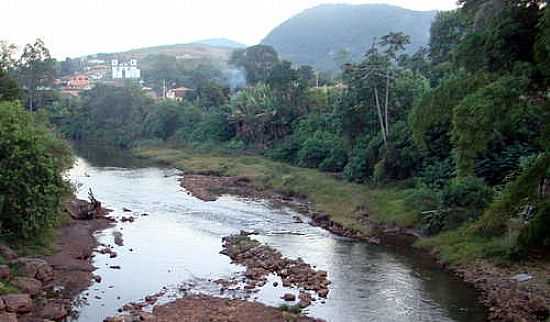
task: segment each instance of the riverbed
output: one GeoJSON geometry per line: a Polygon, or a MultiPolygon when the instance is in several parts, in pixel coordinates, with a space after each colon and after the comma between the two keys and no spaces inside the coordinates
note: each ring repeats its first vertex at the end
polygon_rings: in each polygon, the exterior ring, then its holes
{"type": "Polygon", "coordinates": [[[273,276],[267,284],[257,292],[251,293],[237,291],[220,293],[220,287],[214,280],[239,278],[245,268],[231,263],[229,258],[218,253],[222,250],[222,237],[245,230],[259,232],[254,238],[277,249],[285,256],[292,258],[300,257],[318,269],[327,271],[331,284],[328,299],[317,301],[305,311],[308,315],[330,321],[486,321],[486,310],[478,303],[476,291],[429,261],[422,260],[413,252],[405,250],[399,251],[339,237],[305,222],[299,224],[293,217],[300,215],[288,208],[272,206],[268,201],[249,200],[232,196],[223,196],[214,202],[205,202],[194,197],[182,188],[178,181],[182,175],[178,170],[141,164],[112,155],[97,159],[94,154],[80,154],[85,156],[79,159],[68,175],[77,188],[78,198],[86,199],[90,188],[105,207],[112,209],[113,217],[132,216],[135,222],[120,222],[96,235],[100,243],[111,245],[118,256],[114,258],[97,253],[92,262],[98,268],[94,274],[101,276],[101,282],[94,284],[77,299],[78,314],[71,322],[96,322],[116,313],[126,303],[140,301],[146,296],[164,290],[165,294],[161,300],[165,302],[192,293],[241,298],[276,306],[285,303],[279,298],[285,293],[298,291],[273,286],[272,282],[280,280],[273,276]],[[122,233],[123,246],[115,246],[114,235],[122,233]]]}

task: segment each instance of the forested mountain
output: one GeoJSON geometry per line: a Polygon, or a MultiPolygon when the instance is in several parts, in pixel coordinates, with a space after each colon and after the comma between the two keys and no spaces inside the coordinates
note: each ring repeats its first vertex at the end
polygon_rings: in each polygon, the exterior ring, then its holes
{"type": "Polygon", "coordinates": [[[271,45],[279,52],[282,57],[298,64],[312,65],[322,70],[332,70],[350,58],[356,59],[364,55],[367,49],[372,46],[374,38],[379,38],[388,33],[404,31],[411,36],[411,43],[407,50],[410,54],[420,47],[428,44],[430,25],[435,15],[434,11],[423,12],[413,11],[394,6],[374,4],[362,5],[339,5],[322,5],[307,10],[291,18],[276,28],[263,40],[262,44],[271,45]]]}

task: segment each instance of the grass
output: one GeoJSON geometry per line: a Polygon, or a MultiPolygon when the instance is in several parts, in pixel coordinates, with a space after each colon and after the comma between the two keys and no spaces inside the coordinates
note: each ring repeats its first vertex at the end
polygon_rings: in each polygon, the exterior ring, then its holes
{"type": "Polygon", "coordinates": [[[286,304],[282,304],[277,308],[282,311],[298,315],[302,313],[302,308],[297,304],[292,305],[286,304]]]}
{"type": "Polygon", "coordinates": [[[14,293],[19,293],[19,290],[8,281],[4,280],[0,280],[0,295],[4,295],[14,293]]]}
{"type": "Polygon", "coordinates": [[[316,210],[329,214],[334,221],[344,226],[366,234],[370,233],[369,228],[361,223],[363,210],[367,209],[370,219],[377,223],[392,224],[409,227],[415,226],[417,219],[416,211],[408,207],[405,203],[407,193],[402,187],[396,186],[376,187],[351,183],[338,179],[332,175],[315,170],[296,167],[283,163],[273,161],[258,155],[236,155],[224,153],[206,152],[198,152],[189,148],[178,148],[166,146],[136,148],[133,153],[140,157],[172,165],[189,173],[205,173],[232,176],[241,176],[250,178],[255,186],[261,189],[272,189],[290,195],[304,196],[314,203],[316,210]]]}
{"type": "Polygon", "coordinates": [[[441,260],[451,264],[459,264],[472,262],[478,259],[487,258],[491,258],[496,261],[509,259],[513,252],[515,242],[515,238],[508,236],[487,238],[473,232],[470,225],[465,225],[458,229],[441,233],[433,237],[419,240],[415,245],[419,247],[437,251],[441,260]]]}

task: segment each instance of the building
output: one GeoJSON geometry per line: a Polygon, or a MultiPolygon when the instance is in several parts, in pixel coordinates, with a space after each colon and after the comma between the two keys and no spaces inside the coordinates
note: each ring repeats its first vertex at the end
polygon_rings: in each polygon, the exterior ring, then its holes
{"type": "Polygon", "coordinates": [[[138,80],[141,76],[141,72],[139,68],[137,68],[137,59],[131,59],[127,62],[120,62],[116,59],[112,59],[112,80],[122,80],[126,79],[133,80],[138,80]]]}
{"type": "Polygon", "coordinates": [[[184,87],[179,87],[172,89],[168,90],[166,94],[166,98],[170,100],[174,100],[179,102],[183,101],[183,100],[188,92],[192,91],[191,89],[184,87]]]}
{"type": "Polygon", "coordinates": [[[77,90],[75,91],[87,90],[91,89],[91,85],[90,80],[88,76],[83,74],[77,74],[79,75],[70,76],[66,83],[65,89],[68,90],[77,90]]]}

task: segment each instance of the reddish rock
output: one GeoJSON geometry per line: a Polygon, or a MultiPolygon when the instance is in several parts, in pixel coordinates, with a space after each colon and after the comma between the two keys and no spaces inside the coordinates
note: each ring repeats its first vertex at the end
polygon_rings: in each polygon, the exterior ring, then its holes
{"type": "Polygon", "coordinates": [[[23,276],[31,278],[36,278],[42,281],[49,281],[53,279],[54,273],[52,267],[44,260],[36,258],[20,258],[14,261],[14,263],[19,266],[18,272],[23,276]]]}
{"type": "Polygon", "coordinates": [[[138,312],[138,316],[140,321],[156,321],[156,320],[155,316],[151,313],[147,312],[138,312]]]}
{"type": "Polygon", "coordinates": [[[11,272],[10,268],[6,265],[0,265],[0,279],[8,279],[10,277],[11,273],[11,272]]]}
{"type": "Polygon", "coordinates": [[[0,312],[0,322],[18,322],[18,321],[17,317],[15,313],[2,312],[1,314],[0,312]]]}
{"type": "Polygon", "coordinates": [[[32,300],[29,294],[10,294],[2,296],[2,300],[4,301],[6,308],[7,312],[24,313],[32,311],[32,300]]]}
{"type": "Polygon", "coordinates": [[[328,295],[328,286],[330,282],[327,277],[327,272],[323,271],[317,271],[300,258],[296,259],[291,259],[283,257],[281,253],[271,247],[263,245],[247,236],[241,234],[239,235],[234,235],[223,238],[223,249],[221,253],[230,257],[234,262],[245,266],[246,268],[244,275],[248,279],[247,284],[251,286],[259,286],[264,285],[268,275],[273,273],[278,275],[281,278],[283,287],[297,287],[323,293],[318,295],[325,297],[328,295]]]}
{"type": "Polygon", "coordinates": [[[0,245],[0,255],[5,259],[9,261],[13,260],[17,258],[17,254],[9,247],[5,245],[1,244],[0,245]]]}
{"type": "Polygon", "coordinates": [[[42,265],[38,267],[36,277],[39,280],[43,282],[48,282],[54,279],[54,272],[53,268],[49,265],[42,265]]]}
{"type": "Polygon", "coordinates": [[[0,312],[5,310],[6,306],[5,308],[5,304],[4,302],[0,297],[0,312]]]}
{"type": "Polygon", "coordinates": [[[298,296],[299,300],[299,301],[298,305],[302,308],[304,308],[310,306],[312,302],[312,297],[310,293],[301,291],[298,296]]]}
{"type": "Polygon", "coordinates": [[[68,315],[68,310],[65,304],[60,302],[52,301],[53,302],[48,302],[42,309],[40,313],[40,316],[45,319],[54,320],[60,320],[64,318],[68,315]]]}
{"type": "Polygon", "coordinates": [[[12,280],[13,285],[20,289],[23,292],[31,295],[32,296],[39,294],[42,287],[42,283],[38,280],[33,278],[23,277],[17,277],[12,280]]]}

